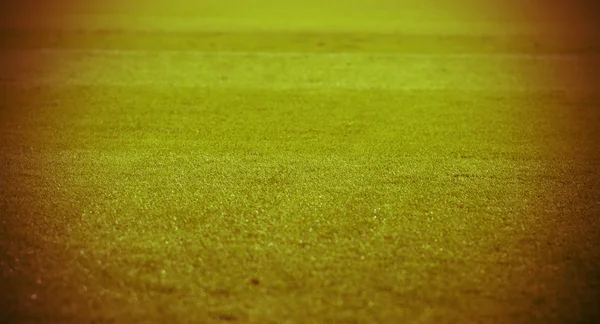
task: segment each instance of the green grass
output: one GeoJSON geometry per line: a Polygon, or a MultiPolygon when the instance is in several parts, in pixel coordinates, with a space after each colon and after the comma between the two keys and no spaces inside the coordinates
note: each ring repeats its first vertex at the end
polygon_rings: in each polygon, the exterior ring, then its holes
{"type": "MultiPolygon", "coordinates": [[[[470,45],[471,36],[462,34],[438,49],[437,37],[423,38],[404,47],[380,33],[332,33],[326,29],[303,39],[299,33],[226,32],[216,35],[217,53],[199,53],[212,50],[186,43],[188,34],[176,32],[162,44],[135,34],[82,32],[80,41],[47,44],[33,37],[4,43],[5,48],[57,48],[56,53],[26,52],[32,57],[9,66],[0,90],[0,254],[1,315],[14,322],[270,322],[545,323],[590,322],[597,318],[598,286],[598,178],[599,99],[579,77],[568,73],[570,61],[518,57],[536,53],[521,36],[505,39],[489,36],[492,45],[470,45]],[[85,51],[90,48],[151,51],[102,53],[85,51]],[[491,56],[494,47],[518,56],[491,56]],[[457,53],[486,53],[480,56],[456,57],[457,53]],[[399,53],[416,52],[424,56],[403,56],[399,53]],[[333,49],[317,45],[323,38],[333,49]],[[84,51],[60,51],[74,46],[84,51]]],[[[573,53],[578,47],[546,48],[542,52],[573,53]]]]}

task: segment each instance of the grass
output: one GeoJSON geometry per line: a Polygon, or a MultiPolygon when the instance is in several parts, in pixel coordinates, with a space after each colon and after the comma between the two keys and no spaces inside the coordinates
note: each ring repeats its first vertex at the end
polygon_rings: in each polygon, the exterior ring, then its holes
{"type": "MultiPolygon", "coordinates": [[[[520,37],[503,40],[490,36],[491,42],[514,56],[498,54],[477,44],[469,52],[469,34],[451,40],[456,47],[437,48],[435,36],[402,47],[378,33],[338,34],[324,30],[303,43],[294,41],[295,33],[222,33],[215,40],[219,51],[194,53],[185,33],[175,32],[166,45],[126,32],[80,34],[85,39],[100,38],[91,42],[42,43],[34,37],[4,43],[5,48],[30,49],[28,59],[11,65],[0,88],[0,141],[1,286],[2,314],[12,322],[391,322],[477,322],[543,323],[592,322],[597,316],[599,259],[596,249],[599,228],[597,128],[599,98],[576,76],[566,73],[583,59],[526,58],[534,53],[520,37]],[[325,39],[334,49],[322,49],[315,40],[325,39]],[[37,47],[56,48],[54,52],[35,51],[37,47]],[[94,53],[90,48],[118,50],[94,53]],[[416,50],[423,55],[402,56],[416,50]],[[485,54],[462,57],[456,53],[485,54]]],[[[565,51],[546,46],[542,53],[577,52],[570,44],[565,51]]]]}

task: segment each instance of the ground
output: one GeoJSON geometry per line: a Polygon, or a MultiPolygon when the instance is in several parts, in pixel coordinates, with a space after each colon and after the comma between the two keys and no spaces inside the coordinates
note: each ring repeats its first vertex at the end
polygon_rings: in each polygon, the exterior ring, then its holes
{"type": "Polygon", "coordinates": [[[172,6],[79,4],[68,7],[13,8],[15,14],[0,23],[0,227],[0,317],[11,323],[52,322],[330,323],[591,323],[600,320],[600,257],[596,247],[600,237],[600,150],[600,112],[598,40],[583,18],[572,24],[576,10],[563,20],[556,14],[532,19],[527,10],[513,17],[504,6],[483,11],[454,5],[439,10],[380,0],[368,5],[360,1],[325,6],[307,2],[286,7],[280,2],[264,11],[266,0],[247,8],[233,0],[192,4],[177,0],[172,6]]]}

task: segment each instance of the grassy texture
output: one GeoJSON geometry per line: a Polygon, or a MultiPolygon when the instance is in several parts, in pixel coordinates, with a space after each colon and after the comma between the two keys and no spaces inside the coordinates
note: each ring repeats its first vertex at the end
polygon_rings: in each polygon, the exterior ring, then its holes
{"type": "MultiPolygon", "coordinates": [[[[486,36],[492,45],[481,45],[479,37],[462,34],[448,41],[457,46],[439,47],[435,36],[401,46],[380,33],[338,34],[324,30],[303,38],[297,33],[229,32],[215,35],[213,50],[188,44],[189,34],[173,32],[164,44],[150,41],[155,34],[80,32],[89,41],[42,43],[35,36],[4,42],[5,49],[55,48],[56,52],[24,51],[32,57],[9,66],[1,88],[0,179],[2,316],[13,321],[274,322],[457,322],[588,322],[598,318],[598,193],[599,98],[581,78],[568,73],[593,68],[585,59],[531,59],[519,55],[536,55],[527,38],[486,36]],[[492,53],[491,46],[516,56],[493,55],[457,57],[457,53],[492,53]],[[90,49],[142,50],[142,52],[85,52],[90,49]],[[415,50],[422,55],[398,56],[415,50]],[[84,51],[60,51],[74,46],[84,51]]],[[[555,45],[544,47],[543,53],[577,52],[577,47],[555,45]]]]}

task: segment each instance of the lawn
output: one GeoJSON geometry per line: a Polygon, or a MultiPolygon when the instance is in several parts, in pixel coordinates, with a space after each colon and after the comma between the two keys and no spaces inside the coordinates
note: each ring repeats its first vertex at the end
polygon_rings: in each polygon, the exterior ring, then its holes
{"type": "Polygon", "coordinates": [[[0,218],[0,313],[8,322],[383,323],[587,323],[599,319],[600,260],[597,248],[600,226],[599,169],[600,105],[597,82],[598,58],[579,37],[557,40],[507,22],[484,23],[474,34],[465,22],[453,23],[432,13],[431,24],[396,23],[385,10],[368,13],[373,20],[292,20],[289,25],[268,15],[244,21],[240,12],[226,16],[218,5],[204,15],[169,11],[170,18],[158,18],[162,8],[149,7],[143,10],[114,12],[98,6],[75,12],[69,29],[50,19],[43,28],[4,28],[0,58],[4,62],[0,90],[0,218]],[[506,34],[496,32],[497,24],[506,24],[506,34]]]}

